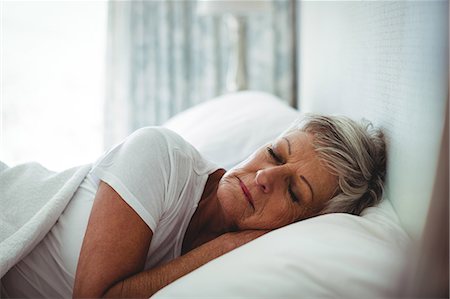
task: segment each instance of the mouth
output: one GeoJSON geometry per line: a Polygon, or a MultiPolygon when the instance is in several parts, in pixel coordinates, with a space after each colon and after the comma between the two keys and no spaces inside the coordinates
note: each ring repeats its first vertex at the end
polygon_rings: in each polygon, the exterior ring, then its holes
{"type": "Polygon", "coordinates": [[[253,200],[251,194],[246,186],[239,177],[237,177],[239,181],[240,186],[247,200],[253,208],[254,209],[255,209],[253,200]]]}

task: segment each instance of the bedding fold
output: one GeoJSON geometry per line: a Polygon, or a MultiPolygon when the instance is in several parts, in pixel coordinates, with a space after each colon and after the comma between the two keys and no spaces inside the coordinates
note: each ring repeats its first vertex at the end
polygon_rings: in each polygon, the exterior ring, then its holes
{"type": "Polygon", "coordinates": [[[6,272],[29,253],[44,237],[50,230],[64,210],[73,195],[91,168],[90,164],[76,167],[60,172],[56,172],[49,170],[37,163],[28,163],[12,167],[0,162],[0,277],[4,276],[6,272]]]}

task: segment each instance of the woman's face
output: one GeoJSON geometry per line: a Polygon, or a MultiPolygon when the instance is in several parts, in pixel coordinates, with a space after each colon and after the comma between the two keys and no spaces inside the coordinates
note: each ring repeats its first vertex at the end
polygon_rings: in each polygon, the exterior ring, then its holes
{"type": "Polygon", "coordinates": [[[251,229],[274,229],[302,219],[317,215],[338,188],[337,176],[332,175],[323,163],[319,159],[313,147],[313,136],[309,133],[294,131],[259,149],[246,160],[226,173],[219,183],[217,194],[219,202],[228,221],[238,230],[251,229]]]}

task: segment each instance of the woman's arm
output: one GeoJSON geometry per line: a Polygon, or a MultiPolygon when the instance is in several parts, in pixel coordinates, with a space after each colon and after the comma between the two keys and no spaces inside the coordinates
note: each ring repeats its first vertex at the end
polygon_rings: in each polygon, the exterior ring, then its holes
{"type": "Polygon", "coordinates": [[[268,231],[262,230],[245,231],[225,234],[192,250],[186,254],[166,264],[134,275],[116,284],[106,292],[105,297],[116,297],[125,298],[129,297],[138,298],[147,298],[151,296],[168,284],[185,275],[212,260],[266,233],[268,231]]]}
{"type": "Polygon", "coordinates": [[[95,198],[88,225],[81,250],[76,273],[73,294],[73,298],[126,297],[149,297],[165,286],[213,259],[262,235],[268,231],[245,231],[225,234],[209,242],[166,264],[147,271],[143,271],[153,233],[150,229],[134,210],[126,203],[114,189],[105,183],[101,182],[95,198]]]}
{"type": "Polygon", "coordinates": [[[76,273],[73,294],[75,298],[97,298],[102,296],[110,287],[132,275],[143,270],[148,250],[153,234],[151,230],[132,208],[128,205],[112,187],[101,181],[95,198],[81,250],[76,273]]]}

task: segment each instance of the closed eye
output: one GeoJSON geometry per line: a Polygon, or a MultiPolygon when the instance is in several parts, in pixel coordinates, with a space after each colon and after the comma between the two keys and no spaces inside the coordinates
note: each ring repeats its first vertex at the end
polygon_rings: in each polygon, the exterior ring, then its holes
{"type": "Polygon", "coordinates": [[[275,162],[280,163],[278,164],[283,164],[284,162],[273,150],[271,147],[268,147],[266,148],[268,152],[275,162]]]}
{"type": "MultiPolygon", "coordinates": [[[[283,164],[284,162],[282,158],[276,154],[272,148],[271,147],[267,147],[266,149],[274,161],[278,163],[279,164],[283,164]]],[[[291,184],[289,184],[288,189],[289,196],[290,196],[292,201],[295,202],[299,202],[299,199],[295,194],[292,189],[291,184]]]]}
{"type": "Polygon", "coordinates": [[[297,202],[299,202],[299,200],[297,196],[296,196],[291,187],[291,185],[289,185],[288,190],[290,196],[292,200],[292,201],[297,202]]]}

